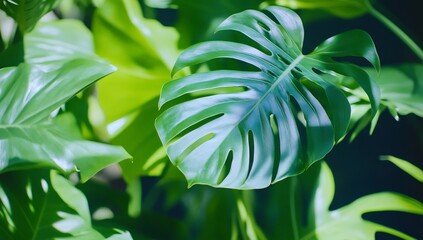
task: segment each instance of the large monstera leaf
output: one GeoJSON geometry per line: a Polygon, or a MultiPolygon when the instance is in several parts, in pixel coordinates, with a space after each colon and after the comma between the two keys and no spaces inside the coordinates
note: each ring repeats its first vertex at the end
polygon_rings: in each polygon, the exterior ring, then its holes
{"type": "Polygon", "coordinates": [[[354,78],[367,94],[375,114],[379,101],[378,88],[366,73],[357,66],[349,63],[336,62],[332,58],[350,56],[363,57],[379,69],[379,60],[373,42],[367,33],[357,30],[348,32],[329,38],[308,55],[301,54],[304,32],[300,18],[292,11],[282,7],[269,7],[265,9],[268,15],[259,11],[249,10],[231,16],[218,27],[218,31],[229,30],[238,31],[255,42],[254,46],[245,44],[225,41],[211,41],[192,46],[183,52],[178,59],[173,70],[174,74],[186,67],[221,58],[231,58],[255,67],[260,71],[226,70],[222,69],[201,73],[197,73],[174,80],[164,85],[159,103],[160,107],[166,108],[156,121],[158,133],[170,159],[185,175],[190,185],[197,184],[205,184],[220,187],[245,189],[265,187],[274,182],[299,174],[314,162],[324,157],[345,133],[350,119],[350,106],[342,91],[325,79],[326,75],[321,73],[346,75],[354,78]]]}

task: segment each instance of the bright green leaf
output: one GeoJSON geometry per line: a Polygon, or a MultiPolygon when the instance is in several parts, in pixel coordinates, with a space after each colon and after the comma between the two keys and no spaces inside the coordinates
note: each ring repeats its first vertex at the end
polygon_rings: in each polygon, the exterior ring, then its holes
{"type": "Polygon", "coordinates": [[[380,156],[381,161],[382,160],[386,160],[391,162],[398,167],[413,177],[417,180],[421,182],[423,182],[423,170],[419,168],[411,163],[405,160],[392,156],[380,156]]]}
{"type": "Polygon", "coordinates": [[[25,55],[25,62],[27,63],[36,64],[46,71],[52,71],[61,68],[61,64],[71,60],[82,58],[86,58],[94,60],[102,61],[99,57],[94,54],[93,38],[89,30],[85,27],[81,21],[65,19],[65,20],[46,22],[41,22],[35,27],[33,31],[29,33],[24,37],[25,55]]]}
{"type": "Polygon", "coordinates": [[[69,116],[51,120],[50,115],[79,91],[113,70],[111,66],[95,60],[79,59],[62,64],[60,70],[46,73],[34,65],[22,64],[17,67],[5,68],[0,70],[0,113],[2,117],[0,121],[0,152],[4,153],[0,157],[0,172],[37,166],[45,166],[54,167],[66,171],[72,171],[76,166],[81,172],[81,177],[84,182],[107,165],[131,158],[122,148],[83,140],[79,134],[74,122],[69,116]]]}
{"type": "Polygon", "coordinates": [[[324,157],[331,149],[337,140],[343,137],[349,123],[350,107],[347,99],[340,89],[322,77],[321,72],[330,74],[336,73],[353,77],[364,90],[371,102],[375,114],[378,108],[379,98],[378,88],[367,74],[356,65],[336,62],[331,58],[351,56],[364,57],[378,69],[379,62],[374,45],[368,34],[358,30],[351,31],[332,37],[324,42],[308,55],[302,55],[302,48],[304,32],[300,19],[293,11],[280,7],[270,7],[265,10],[275,18],[276,22],[262,12],[249,10],[231,16],[219,26],[218,31],[228,30],[240,32],[255,42],[259,47],[234,42],[216,41],[207,42],[192,46],[182,53],[175,64],[173,73],[190,66],[221,58],[230,58],[253,66],[261,71],[218,70],[202,73],[198,73],[169,82],[163,87],[159,104],[167,109],[156,119],[156,127],[170,159],[185,175],[190,185],[197,184],[205,184],[219,187],[238,188],[262,188],[287,177],[299,174],[316,161],[324,157]],[[189,100],[180,98],[190,94],[194,97],[189,100]],[[304,124],[300,123],[303,118],[304,124]]]}
{"type": "Polygon", "coordinates": [[[271,4],[275,4],[287,7],[294,9],[319,9],[324,10],[336,16],[344,18],[353,18],[358,17],[368,12],[370,4],[368,0],[267,0],[265,5],[271,4]]]}
{"type": "Polygon", "coordinates": [[[346,238],[363,239],[374,239],[376,232],[384,232],[398,237],[402,239],[414,239],[414,238],[394,229],[387,227],[383,225],[362,219],[362,214],[373,212],[394,211],[398,211],[416,214],[423,215],[423,204],[415,199],[396,193],[386,192],[376,193],[359,198],[350,204],[341,208],[329,212],[329,206],[333,199],[334,194],[334,181],[333,176],[328,166],[323,162],[319,179],[314,198],[312,202],[313,206],[309,214],[309,221],[314,222],[313,230],[300,239],[342,239],[346,238]]]}
{"type": "Polygon", "coordinates": [[[45,14],[54,8],[55,5],[58,0],[36,0],[38,1],[32,0],[4,0],[0,2],[0,8],[4,11],[18,23],[20,31],[23,33],[31,31],[40,18],[45,14]]]}
{"type": "Polygon", "coordinates": [[[129,125],[124,128],[125,129],[113,137],[111,142],[114,144],[123,146],[133,157],[135,161],[126,161],[121,163],[123,177],[129,182],[140,176],[160,176],[168,160],[166,153],[163,148],[154,126],[154,121],[158,114],[157,104],[158,98],[155,98],[142,106],[138,112],[137,116],[133,119],[129,125]]]}
{"type": "Polygon", "coordinates": [[[176,30],[170,27],[165,27],[155,20],[144,19],[140,7],[137,1],[133,0],[125,0],[121,1],[107,0],[100,6],[95,14],[93,21],[93,29],[96,51],[99,55],[118,67],[118,71],[102,80],[98,85],[99,98],[101,106],[103,107],[108,123],[116,120],[136,110],[145,103],[158,96],[163,83],[170,80],[170,70],[175,60],[178,53],[176,45],[178,37],[176,30]]]}

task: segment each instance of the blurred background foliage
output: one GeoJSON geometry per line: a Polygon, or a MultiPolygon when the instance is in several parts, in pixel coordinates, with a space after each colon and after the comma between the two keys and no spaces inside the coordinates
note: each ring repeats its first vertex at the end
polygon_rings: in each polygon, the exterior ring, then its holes
{"type": "MultiPolygon", "coordinates": [[[[76,239],[336,239],[344,238],[368,239],[374,236],[378,239],[423,238],[423,205],[423,190],[421,182],[415,180],[423,175],[418,169],[422,169],[423,123],[423,72],[422,57],[412,44],[423,46],[423,29],[417,24],[423,21],[418,0],[401,2],[384,0],[370,1],[333,1],[189,0],[76,0],[44,1],[17,0],[0,2],[0,27],[1,31],[0,52],[0,147],[3,152],[0,159],[0,239],[43,239],[51,237],[72,237],[76,239]],[[304,51],[309,52],[326,38],[351,29],[363,29],[372,35],[382,63],[381,73],[366,70],[374,76],[381,89],[382,102],[379,115],[372,119],[368,102],[349,96],[353,111],[350,133],[321,161],[299,176],[290,178],[264,189],[243,191],[197,186],[188,189],[185,178],[170,162],[153,125],[158,114],[158,98],[163,84],[171,80],[170,73],[178,55],[190,45],[216,38],[214,32],[219,23],[232,14],[248,9],[261,9],[270,3],[294,8],[304,22],[305,32],[304,51]],[[414,167],[404,167],[396,162],[378,161],[380,155],[391,155],[406,159],[414,167]],[[381,13],[397,25],[412,39],[411,43],[395,30],[386,26],[381,13]],[[42,90],[30,84],[37,79],[50,79],[58,84],[45,86],[42,90]],[[27,124],[34,130],[15,130],[16,124],[27,124]],[[11,117],[13,112],[29,120],[25,122],[11,117]],[[41,97],[22,100],[38,91],[41,97]],[[19,101],[27,104],[18,107],[19,101]]],[[[341,76],[333,82],[353,94],[357,89],[341,76]]],[[[216,65],[202,66],[199,71],[220,67],[218,61],[216,65]]],[[[238,35],[224,34],[219,37],[234,40],[238,35]]]]}

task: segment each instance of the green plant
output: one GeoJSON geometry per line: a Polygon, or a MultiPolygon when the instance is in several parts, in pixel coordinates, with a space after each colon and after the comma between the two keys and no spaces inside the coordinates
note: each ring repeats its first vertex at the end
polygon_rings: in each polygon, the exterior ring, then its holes
{"type": "MultiPolygon", "coordinates": [[[[361,134],[366,128],[375,133],[386,121],[388,112],[395,119],[410,119],[420,123],[423,116],[423,76],[422,51],[416,42],[376,8],[374,1],[242,1],[212,0],[190,1],[175,0],[115,1],[68,0],[56,1],[7,0],[0,2],[0,9],[11,18],[0,16],[0,238],[5,239],[291,239],[366,239],[391,235],[403,239],[419,238],[422,233],[417,224],[405,228],[399,224],[390,224],[376,217],[393,211],[406,223],[411,215],[421,222],[423,213],[422,192],[387,192],[384,187],[371,190],[342,202],[338,199],[345,194],[343,177],[336,174],[342,170],[334,163],[350,164],[348,151],[342,152],[342,146],[349,148],[370,138],[361,134]],[[415,56],[411,62],[400,59],[397,65],[387,66],[376,50],[379,46],[371,39],[375,32],[352,29],[329,38],[316,46],[309,45],[308,25],[336,16],[351,21],[368,13],[379,20],[396,34],[415,56]],[[335,197],[335,180],[339,186],[335,197]],[[175,19],[167,14],[179,14],[175,19]]],[[[412,158],[410,162],[391,156],[380,156],[394,164],[384,164],[368,154],[372,163],[384,171],[391,171],[421,188],[422,171],[412,158]]],[[[392,150],[387,144],[379,154],[397,154],[398,146],[392,150]]],[[[421,133],[416,131],[415,138],[405,139],[417,145],[421,144],[421,133]]],[[[378,173],[369,166],[361,166],[360,172],[378,173]]],[[[354,156],[365,157],[356,146],[354,156]]],[[[353,172],[355,182],[365,176],[353,172]]],[[[383,178],[366,181],[389,181],[383,178]]],[[[400,189],[406,186],[399,180],[400,189]]]]}

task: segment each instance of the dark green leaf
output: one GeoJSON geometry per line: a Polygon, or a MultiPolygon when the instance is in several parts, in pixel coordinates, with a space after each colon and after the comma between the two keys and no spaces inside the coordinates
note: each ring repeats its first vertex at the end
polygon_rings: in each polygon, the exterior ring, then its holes
{"type": "Polygon", "coordinates": [[[58,0],[36,0],[38,1],[32,0],[4,0],[0,2],[0,8],[4,11],[18,23],[20,31],[23,33],[31,31],[35,25],[42,16],[48,12],[53,9],[57,1],[58,0]]]}
{"type": "MultiPolygon", "coordinates": [[[[0,232],[2,239],[55,239],[59,238],[86,239],[106,239],[92,227],[90,214],[87,201],[84,195],[67,180],[53,171],[37,171],[31,170],[31,172],[24,171],[2,174],[0,177],[0,232]]],[[[132,239],[128,233],[120,239],[132,239]]]]}
{"type": "Polygon", "coordinates": [[[364,57],[376,67],[380,64],[371,38],[364,32],[357,30],[344,33],[330,38],[308,55],[301,54],[304,33],[302,24],[298,16],[290,10],[280,7],[268,7],[267,11],[276,21],[263,13],[252,10],[233,15],[219,26],[218,31],[228,30],[240,32],[255,42],[259,47],[233,42],[215,41],[203,43],[190,47],[181,54],[174,66],[173,74],[186,67],[206,62],[214,59],[231,58],[255,67],[261,71],[218,70],[203,73],[198,73],[172,81],[164,85],[159,103],[160,107],[166,105],[166,110],[157,118],[156,125],[159,135],[171,161],[184,173],[190,185],[197,184],[205,184],[219,187],[240,188],[262,188],[287,177],[299,174],[316,161],[324,157],[331,149],[336,141],[343,137],[349,123],[350,107],[347,98],[339,89],[319,73],[340,74],[354,77],[367,94],[376,113],[379,102],[379,93],[377,87],[365,72],[353,64],[336,62],[331,58],[351,56],[364,57]],[[181,100],[181,96],[193,94],[192,100],[181,100]],[[356,47],[343,49],[343,47],[356,45],[356,47]]]}

